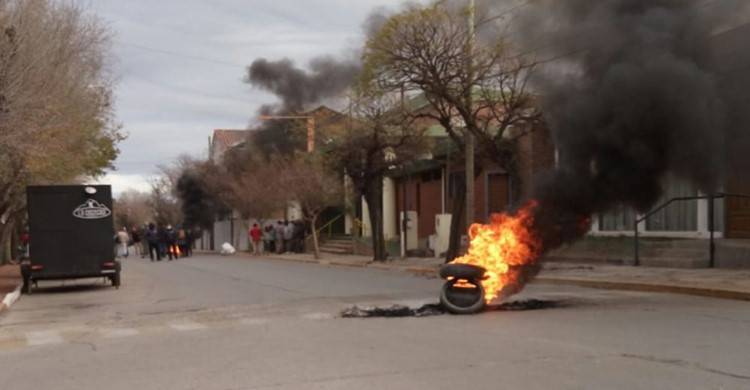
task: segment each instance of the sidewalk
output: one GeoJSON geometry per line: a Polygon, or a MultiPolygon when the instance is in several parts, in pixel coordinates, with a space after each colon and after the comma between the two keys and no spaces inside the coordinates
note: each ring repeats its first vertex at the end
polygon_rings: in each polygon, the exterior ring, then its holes
{"type": "MultiPolygon", "coordinates": [[[[279,255],[264,255],[263,258],[266,259],[311,263],[323,265],[352,267],[359,268],[369,268],[409,272],[425,276],[437,277],[437,271],[444,261],[442,259],[428,258],[408,258],[404,260],[398,259],[385,262],[373,262],[371,256],[347,255],[323,254],[320,260],[316,260],[312,254],[304,253],[286,253],[279,255]]],[[[246,252],[238,253],[241,256],[254,257],[246,252]]]]}
{"type": "MultiPolygon", "coordinates": [[[[533,283],[539,283],[580,286],[593,288],[640,291],[673,293],[750,301],[750,270],[722,269],[683,269],[587,264],[572,264],[548,262],[533,283]]],[[[315,260],[311,254],[296,254],[288,253],[281,255],[271,255],[263,258],[328,265],[393,270],[412,273],[429,277],[437,277],[437,272],[442,263],[442,259],[428,258],[408,258],[404,260],[398,259],[382,263],[372,262],[370,257],[353,255],[334,255],[324,254],[320,260],[315,260]]],[[[253,257],[245,252],[240,256],[253,257]]]]}
{"type": "Polygon", "coordinates": [[[4,295],[11,292],[15,290],[18,285],[22,282],[20,271],[20,267],[17,265],[7,265],[3,266],[0,266],[0,301],[4,295]]]}
{"type": "Polygon", "coordinates": [[[595,288],[673,293],[750,301],[750,270],[730,269],[684,269],[603,265],[568,264],[559,263],[546,263],[543,270],[535,281],[541,283],[564,284],[595,288]]]}
{"type": "Polygon", "coordinates": [[[3,266],[0,266],[0,313],[7,309],[14,301],[18,299],[18,293],[17,288],[22,282],[20,271],[20,267],[17,265],[7,265],[3,266]]]}

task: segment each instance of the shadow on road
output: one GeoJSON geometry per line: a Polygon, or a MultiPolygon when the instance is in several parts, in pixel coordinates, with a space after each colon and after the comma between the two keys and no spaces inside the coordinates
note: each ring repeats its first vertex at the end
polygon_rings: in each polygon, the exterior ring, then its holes
{"type": "MultiPolygon", "coordinates": [[[[41,294],[66,294],[97,291],[115,289],[109,284],[105,284],[101,282],[91,281],[93,282],[79,282],[75,284],[66,284],[50,285],[36,286],[32,288],[32,295],[41,294]]],[[[48,283],[55,283],[53,282],[45,282],[48,283]]]]}

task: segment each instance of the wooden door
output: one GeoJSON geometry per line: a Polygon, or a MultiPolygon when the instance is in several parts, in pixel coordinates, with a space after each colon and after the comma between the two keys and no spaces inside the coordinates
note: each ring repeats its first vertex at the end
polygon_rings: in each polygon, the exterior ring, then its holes
{"type": "Polygon", "coordinates": [[[491,214],[495,213],[506,212],[509,204],[509,186],[508,175],[503,173],[489,173],[487,176],[486,207],[487,215],[485,216],[488,220],[491,214]]]}
{"type": "MultiPolygon", "coordinates": [[[[750,238],[750,198],[728,197],[726,200],[726,234],[727,238],[750,238]]],[[[729,179],[728,193],[750,195],[750,178],[740,176],[729,179]]]]}

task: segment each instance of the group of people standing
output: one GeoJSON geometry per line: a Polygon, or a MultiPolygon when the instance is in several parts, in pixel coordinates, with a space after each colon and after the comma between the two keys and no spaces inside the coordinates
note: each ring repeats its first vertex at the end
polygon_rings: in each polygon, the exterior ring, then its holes
{"type": "Polygon", "coordinates": [[[254,223],[248,231],[248,235],[252,254],[261,255],[267,252],[281,254],[281,253],[290,252],[300,253],[304,252],[305,238],[308,229],[303,221],[283,221],[279,220],[275,223],[270,223],[262,227],[258,223],[254,223]]]}
{"type": "Polygon", "coordinates": [[[150,223],[139,228],[134,226],[130,231],[125,227],[118,231],[115,237],[117,248],[116,252],[118,257],[128,257],[131,251],[142,258],[149,256],[151,261],[160,261],[164,258],[171,260],[181,257],[188,257],[192,255],[192,250],[194,238],[193,232],[189,229],[179,227],[175,229],[170,225],[163,226],[150,223]]]}

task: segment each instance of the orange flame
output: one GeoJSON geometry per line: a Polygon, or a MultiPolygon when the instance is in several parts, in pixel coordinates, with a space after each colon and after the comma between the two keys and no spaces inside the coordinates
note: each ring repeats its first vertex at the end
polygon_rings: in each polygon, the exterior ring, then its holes
{"type": "Polygon", "coordinates": [[[485,278],[481,282],[485,292],[485,300],[489,302],[498,297],[500,293],[509,288],[520,288],[523,281],[519,279],[523,267],[534,264],[539,257],[540,249],[539,239],[534,235],[531,226],[533,222],[533,211],[537,206],[537,202],[531,201],[513,215],[505,213],[492,215],[490,224],[473,224],[469,229],[470,244],[467,255],[454,259],[453,263],[477,265],[486,269],[485,278]]]}

